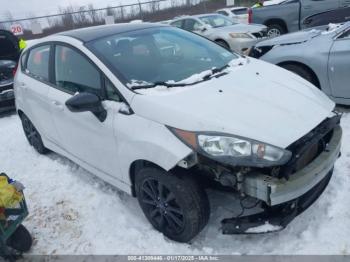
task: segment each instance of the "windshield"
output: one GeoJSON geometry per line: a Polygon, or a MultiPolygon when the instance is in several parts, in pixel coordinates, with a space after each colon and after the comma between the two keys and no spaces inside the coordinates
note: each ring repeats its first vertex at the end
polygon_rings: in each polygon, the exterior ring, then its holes
{"type": "Polygon", "coordinates": [[[216,44],[192,33],[172,27],[157,27],[120,34],[111,36],[88,43],[87,45],[111,70],[125,85],[131,88],[136,85],[147,85],[157,83],[175,83],[190,78],[194,75],[203,73],[205,71],[221,68],[227,65],[230,61],[239,57],[216,44]]]}
{"type": "Polygon", "coordinates": [[[212,26],[210,27],[217,28],[221,27],[230,26],[236,24],[231,20],[221,15],[208,15],[210,16],[205,16],[199,17],[200,20],[206,24],[212,26]]]}

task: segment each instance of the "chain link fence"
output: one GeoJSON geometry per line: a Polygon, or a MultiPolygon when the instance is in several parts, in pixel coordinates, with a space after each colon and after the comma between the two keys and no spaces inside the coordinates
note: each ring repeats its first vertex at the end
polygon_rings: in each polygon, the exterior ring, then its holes
{"type": "MultiPolygon", "coordinates": [[[[139,0],[136,3],[116,6],[109,6],[105,8],[96,8],[91,4],[85,6],[77,7],[73,6],[59,7],[56,14],[18,19],[13,19],[11,13],[7,12],[5,15],[8,19],[0,21],[0,28],[9,30],[12,24],[20,24],[24,30],[23,38],[30,39],[46,36],[55,33],[78,28],[105,24],[107,21],[117,23],[129,22],[133,20],[140,20],[154,22],[169,20],[181,15],[188,15],[213,12],[220,8],[226,7],[226,0],[150,0],[142,2],[139,0]],[[41,30],[33,30],[33,28],[38,28],[41,30]]],[[[235,6],[251,6],[255,0],[235,0],[235,6]]]]}

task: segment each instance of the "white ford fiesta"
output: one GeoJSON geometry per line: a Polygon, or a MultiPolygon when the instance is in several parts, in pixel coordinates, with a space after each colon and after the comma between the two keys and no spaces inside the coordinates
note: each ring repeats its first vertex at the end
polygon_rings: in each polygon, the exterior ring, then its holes
{"type": "Polygon", "coordinates": [[[146,217],[155,228],[171,239],[186,243],[202,230],[209,220],[210,208],[206,190],[211,187],[237,196],[241,202],[240,216],[222,220],[222,229],[225,234],[260,233],[281,230],[319,197],[331,179],[334,163],[340,155],[341,136],[340,115],[334,110],[335,104],[316,88],[298,76],[273,65],[232,53],[216,44],[197,35],[164,25],[142,23],[102,26],[65,32],[42,39],[26,49],[22,54],[15,78],[16,107],[29,143],[40,153],[53,151],[65,156],[106,181],[136,197],[146,217]]]}

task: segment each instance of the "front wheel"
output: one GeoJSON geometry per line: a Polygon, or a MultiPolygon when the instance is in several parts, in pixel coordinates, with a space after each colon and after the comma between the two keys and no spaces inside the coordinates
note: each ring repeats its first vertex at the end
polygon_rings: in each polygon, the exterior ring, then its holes
{"type": "Polygon", "coordinates": [[[285,65],[281,65],[281,67],[298,75],[308,81],[314,85],[319,88],[319,84],[315,77],[314,76],[311,71],[304,67],[300,65],[292,64],[283,64],[285,65]]]}
{"type": "Polygon", "coordinates": [[[161,232],[170,239],[180,242],[187,242],[194,238],[205,226],[209,219],[210,210],[208,198],[205,192],[192,178],[187,175],[178,175],[172,174],[157,168],[144,168],[139,171],[136,177],[136,192],[139,203],[146,217],[156,230],[161,232]]]}

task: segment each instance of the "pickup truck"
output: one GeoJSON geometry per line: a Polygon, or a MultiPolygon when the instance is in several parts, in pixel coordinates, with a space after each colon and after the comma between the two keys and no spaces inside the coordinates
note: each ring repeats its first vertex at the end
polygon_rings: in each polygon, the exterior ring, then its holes
{"type": "Polygon", "coordinates": [[[249,23],[254,23],[263,24],[268,27],[268,31],[267,35],[270,37],[274,37],[283,34],[300,30],[304,28],[303,23],[304,19],[312,15],[326,11],[343,7],[350,6],[350,0],[286,0],[279,4],[256,8],[249,9],[249,23]]]}

